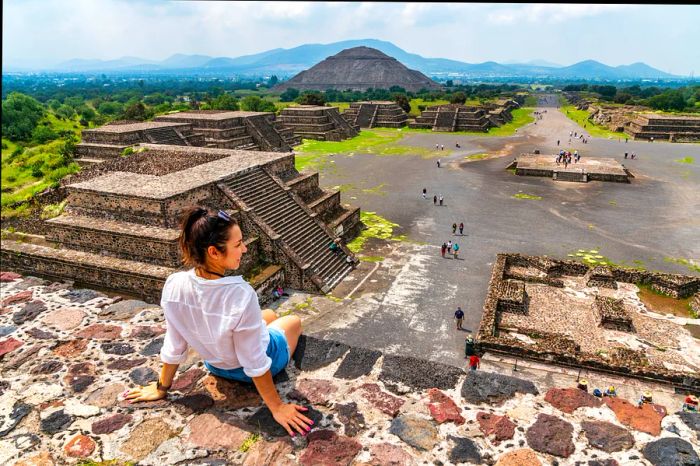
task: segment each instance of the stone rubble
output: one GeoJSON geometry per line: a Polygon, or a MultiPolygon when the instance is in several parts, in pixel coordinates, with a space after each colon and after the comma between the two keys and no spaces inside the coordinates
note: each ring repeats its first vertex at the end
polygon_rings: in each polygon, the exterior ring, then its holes
{"type": "Polygon", "coordinates": [[[0,326],[6,333],[0,339],[0,465],[75,464],[81,461],[130,461],[140,465],[184,464],[303,465],[337,464],[356,465],[481,464],[506,466],[551,465],[628,465],[697,464],[700,447],[698,414],[676,412],[678,406],[644,405],[641,409],[621,398],[599,399],[572,387],[549,387],[502,374],[479,371],[467,373],[451,366],[392,355],[303,336],[287,370],[274,378],[283,399],[310,408],[304,413],[315,422],[310,434],[291,438],[274,420],[253,387],[210,376],[195,353],[181,367],[167,400],[133,404],[120,398],[125,389],[156,379],[160,365],[156,350],[162,343],[164,324],[158,306],[113,298],[40,279],[3,272],[0,277],[4,313],[0,315],[0,326]]]}

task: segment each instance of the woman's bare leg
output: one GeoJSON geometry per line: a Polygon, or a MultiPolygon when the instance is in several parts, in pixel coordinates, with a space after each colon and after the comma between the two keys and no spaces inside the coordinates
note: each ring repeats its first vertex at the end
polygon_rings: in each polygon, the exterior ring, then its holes
{"type": "Polygon", "coordinates": [[[296,348],[300,336],[302,332],[301,320],[298,316],[288,315],[277,319],[268,326],[275,327],[284,330],[291,354],[293,354],[296,348]]]}
{"type": "Polygon", "coordinates": [[[268,325],[272,322],[279,318],[278,317],[274,311],[270,309],[263,309],[262,311],[262,315],[263,319],[266,323],[268,325]]]}

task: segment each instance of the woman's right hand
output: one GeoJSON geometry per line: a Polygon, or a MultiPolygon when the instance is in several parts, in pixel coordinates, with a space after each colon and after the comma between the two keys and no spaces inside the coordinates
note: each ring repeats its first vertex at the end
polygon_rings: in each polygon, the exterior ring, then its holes
{"type": "Polygon", "coordinates": [[[151,384],[133,389],[126,392],[124,399],[129,401],[130,403],[142,401],[156,401],[165,398],[167,395],[167,391],[162,390],[158,390],[156,382],[152,382],[151,384]]]}
{"type": "Polygon", "coordinates": [[[300,434],[304,435],[310,431],[314,422],[299,412],[302,411],[308,411],[308,408],[298,405],[290,403],[283,403],[276,409],[272,413],[275,420],[293,437],[295,436],[295,430],[300,434]]]}

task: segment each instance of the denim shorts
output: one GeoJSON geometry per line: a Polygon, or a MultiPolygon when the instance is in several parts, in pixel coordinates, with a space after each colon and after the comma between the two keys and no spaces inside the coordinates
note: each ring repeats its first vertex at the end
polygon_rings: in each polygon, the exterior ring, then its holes
{"type": "MultiPolygon", "coordinates": [[[[270,369],[272,376],[274,376],[285,369],[291,358],[290,349],[284,331],[278,328],[268,326],[270,338],[266,352],[267,356],[271,358],[272,362],[270,369]]],[[[234,369],[221,369],[214,366],[205,361],[204,365],[213,375],[232,380],[248,383],[253,383],[253,379],[245,374],[242,367],[234,369]]]]}

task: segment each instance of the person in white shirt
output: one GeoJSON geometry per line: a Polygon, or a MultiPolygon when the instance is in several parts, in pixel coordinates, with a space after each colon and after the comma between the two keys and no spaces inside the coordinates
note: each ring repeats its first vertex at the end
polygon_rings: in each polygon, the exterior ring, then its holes
{"type": "Polygon", "coordinates": [[[272,310],[261,311],[255,290],[239,276],[225,276],[226,270],[235,270],[239,268],[242,255],[247,251],[240,227],[225,211],[214,212],[202,207],[193,207],[184,214],[179,242],[184,264],[193,268],[169,276],[163,289],[161,302],[167,326],[164,342],[160,354],[163,364],[158,382],[126,392],[124,398],[133,402],[158,400],[166,397],[179,365],[187,359],[188,348],[192,347],[204,360],[205,365],[213,375],[243,382],[254,383],[263,400],[277,421],[294,437],[296,431],[305,436],[313,422],[300,412],[308,409],[295,404],[282,402],[271,377],[283,370],[289,362],[301,334],[301,321],[296,315],[278,318],[272,310]]]}

